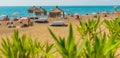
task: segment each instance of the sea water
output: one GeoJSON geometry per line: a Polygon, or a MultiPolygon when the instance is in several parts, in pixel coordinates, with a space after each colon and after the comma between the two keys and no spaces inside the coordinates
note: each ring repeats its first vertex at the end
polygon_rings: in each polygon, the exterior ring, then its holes
{"type": "MultiPolygon", "coordinates": [[[[65,15],[77,13],[81,15],[90,14],[97,13],[101,10],[104,12],[109,12],[110,13],[114,12],[114,6],[59,6],[59,8],[65,12],[65,15]]],[[[19,14],[15,15],[18,17],[25,17],[32,16],[35,14],[30,14],[28,13],[28,9],[32,7],[33,6],[0,6],[0,15],[7,15],[12,18],[13,16],[14,18],[14,15],[12,15],[16,12],[19,14]]],[[[54,6],[42,6],[48,13],[53,9],[56,7],[54,6]]],[[[120,10],[120,6],[117,6],[117,10],[119,11],[120,10]]],[[[35,6],[39,8],[41,6],[35,6]]]]}

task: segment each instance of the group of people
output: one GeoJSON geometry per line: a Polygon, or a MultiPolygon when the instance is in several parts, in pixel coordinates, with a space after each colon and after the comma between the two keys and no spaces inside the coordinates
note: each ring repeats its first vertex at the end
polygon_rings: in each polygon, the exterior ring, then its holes
{"type": "MultiPolygon", "coordinates": [[[[19,18],[19,19],[17,19],[17,21],[16,20],[11,21],[7,15],[6,17],[2,20],[5,21],[8,28],[15,28],[19,26],[19,27],[28,27],[28,26],[32,26],[33,25],[33,23],[30,18],[28,17],[25,20],[22,21],[22,20],[20,20],[22,17],[19,18]],[[18,25],[13,22],[17,22],[17,23],[20,23],[21,26],[18,25]],[[27,23],[23,23],[23,21],[26,21],[27,23]],[[17,21],[18,21],[18,22],[17,21]]],[[[2,21],[0,21],[0,26],[2,24],[1,22],[2,22],[2,21]]]]}

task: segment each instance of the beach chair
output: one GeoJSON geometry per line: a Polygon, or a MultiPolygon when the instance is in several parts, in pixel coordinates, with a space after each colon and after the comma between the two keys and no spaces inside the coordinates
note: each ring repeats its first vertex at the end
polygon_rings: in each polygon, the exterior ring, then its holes
{"type": "Polygon", "coordinates": [[[39,19],[35,21],[39,23],[44,23],[48,22],[47,19],[48,18],[37,18],[39,19]]]}
{"type": "Polygon", "coordinates": [[[68,25],[63,22],[65,21],[53,21],[53,23],[52,21],[50,25],[53,26],[66,26],[68,25]]]}

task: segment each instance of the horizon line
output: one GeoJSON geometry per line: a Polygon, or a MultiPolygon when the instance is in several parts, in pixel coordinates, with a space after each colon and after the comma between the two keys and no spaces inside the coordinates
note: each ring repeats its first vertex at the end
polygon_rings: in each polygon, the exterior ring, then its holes
{"type": "MultiPolygon", "coordinates": [[[[115,6],[113,5],[0,5],[1,6],[115,6]]],[[[116,6],[120,6],[120,5],[118,5],[116,6]]]]}

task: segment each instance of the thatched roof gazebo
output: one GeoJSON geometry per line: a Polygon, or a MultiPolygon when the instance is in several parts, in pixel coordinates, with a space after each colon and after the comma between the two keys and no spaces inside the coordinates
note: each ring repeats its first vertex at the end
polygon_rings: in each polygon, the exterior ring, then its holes
{"type": "Polygon", "coordinates": [[[47,13],[47,11],[43,8],[41,7],[35,10],[35,12],[36,15],[41,15],[42,14],[46,15],[47,13]]]}
{"type": "Polygon", "coordinates": [[[58,7],[57,5],[55,9],[54,7],[54,9],[50,11],[49,16],[52,17],[58,17],[62,15],[64,18],[64,11],[59,8],[58,7]]]}
{"type": "Polygon", "coordinates": [[[32,13],[38,8],[34,6],[32,8],[28,9],[28,13],[32,13]]]}

